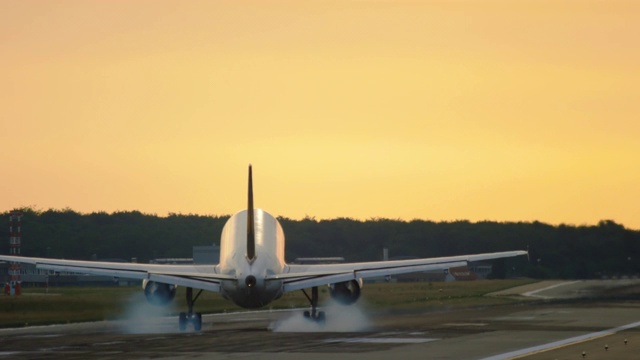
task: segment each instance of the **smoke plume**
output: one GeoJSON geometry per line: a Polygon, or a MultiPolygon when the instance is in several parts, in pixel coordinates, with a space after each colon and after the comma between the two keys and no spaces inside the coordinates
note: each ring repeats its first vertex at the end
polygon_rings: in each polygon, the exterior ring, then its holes
{"type": "Polygon", "coordinates": [[[305,318],[302,311],[293,312],[289,317],[274,322],[270,324],[269,329],[275,332],[362,332],[367,331],[371,328],[370,321],[358,304],[350,305],[343,305],[331,300],[328,304],[319,310],[325,312],[326,319],[325,322],[318,322],[305,318]]]}

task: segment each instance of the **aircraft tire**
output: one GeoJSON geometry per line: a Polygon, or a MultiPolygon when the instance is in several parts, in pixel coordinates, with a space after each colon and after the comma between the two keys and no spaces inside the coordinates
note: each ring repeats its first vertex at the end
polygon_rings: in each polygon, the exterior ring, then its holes
{"type": "Polygon", "coordinates": [[[200,313],[195,313],[193,317],[192,321],[194,328],[195,331],[201,331],[202,327],[202,314],[200,313]]]}
{"type": "Polygon", "coordinates": [[[187,322],[187,318],[186,313],[182,312],[179,315],[179,329],[180,331],[184,331],[186,330],[187,322]]]}

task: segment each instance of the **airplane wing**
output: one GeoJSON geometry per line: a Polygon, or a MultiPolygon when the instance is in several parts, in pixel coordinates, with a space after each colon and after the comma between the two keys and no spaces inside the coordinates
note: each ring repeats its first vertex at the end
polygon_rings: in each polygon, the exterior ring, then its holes
{"type": "Polygon", "coordinates": [[[119,277],[133,279],[145,279],[170,284],[201,289],[216,292],[220,292],[220,281],[233,278],[215,272],[215,265],[173,265],[103,262],[25,257],[0,255],[0,261],[34,264],[38,269],[85,274],[119,277]]]}
{"type": "Polygon", "coordinates": [[[511,251],[505,252],[490,253],[421,259],[352,263],[296,265],[288,265],[289,272],[270,276],[266,279],[282,280],[284,292],[358,279],[432,270],[444,270],[454,267],[466,266],[469,262],[528,255],[528,251],[511,251]]]}
{"type": "MultiPolygon", "coordinates": [[[[454,267],[466,266],[468,262],[527,255],[527,251],[511,251],[504,252],[422,259],[352,263],[296,265],[292,264],[287,266],[287,272],[268,276],[266,280],[279,280],[283,282],[283,291],[287,292],[312,287],[366,278],[432,270],[444,270],[454,267]]],[[[154,281],[216,292],[220,292],[220,281],[230,279],[236,280],[236,277],[215,273],[214,265],[169,265],[105,262],[52,259],[0,255],[0,261],[6,261],[33,264],[39,269],[97,275],[119,277],[154,281]]]]}

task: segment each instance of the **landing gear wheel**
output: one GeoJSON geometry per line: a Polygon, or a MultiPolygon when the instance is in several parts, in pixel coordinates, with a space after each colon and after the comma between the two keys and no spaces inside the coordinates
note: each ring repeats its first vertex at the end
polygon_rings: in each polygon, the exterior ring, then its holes
{"type": "Polygon", "coordinates": [[[182,312],[179,315],[179,331],[185,331],[187,327],[187,324],[191,323],[193,325],[194,331],[200,331],[202,328],[202,317],[201,313],[193,313],[193,306],[195,302],[202,292],[201,289],[195,297],[194,299],[193,294],[193,289],[189,287],[186,290],[186,297],[188,309],[188,313],[182,312]]]}
{"type": "Polygon", "coordinates": [[[188,314],[182,311],[179,315],[179,331],[185,331],[188,324],[192,325],[195,331],[200,331],[202,328],[202,314],[200,313],[188,314]]]}
{"type": "Polygon", "coordinates": [[[195,313],[192,318],[191,321],[193,325],[195,331],[201,331],[202,325],[202,317],[201,313],[195,313]]]}
{"type": "Polygon", "coordinates": [[[180,331],[184,331],[186,330],[187,322],[187,317],[186,313],[182,312],[179,315],[179,329],[180,331]]]}
{"type": "Polygon", "coordinates": [[[318,297],[318,287],[312,287],[312,294],[310,298],[307,293],[303,290],[302,290],[305,295],[311,303],[311,310],[304,311],[303,316],[308,319],[309,319],[318,323],[324,324],[326,317],[324,311],[317,311],[318,297]]]}

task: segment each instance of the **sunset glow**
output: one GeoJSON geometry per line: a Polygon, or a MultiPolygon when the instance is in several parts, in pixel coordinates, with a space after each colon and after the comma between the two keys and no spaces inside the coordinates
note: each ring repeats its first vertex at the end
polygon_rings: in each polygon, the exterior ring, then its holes
{"type": "Polygon", "coordinates": [[[170,213],[231,214],[245,207],[247,166],[253,163],[256,206],[279,216],[329,218],[335,217],[452,220],[542,221],[551,223],[592,224],[607,218],[640,230],[640,1],[361,1],[4,1],[0,3],[0,140],[3,149],[0,212],[27,205],[41,209],[69,207],[80,212],[134,210],[162,215],[170,213]]]}

